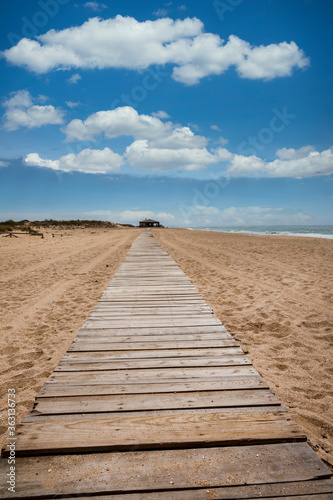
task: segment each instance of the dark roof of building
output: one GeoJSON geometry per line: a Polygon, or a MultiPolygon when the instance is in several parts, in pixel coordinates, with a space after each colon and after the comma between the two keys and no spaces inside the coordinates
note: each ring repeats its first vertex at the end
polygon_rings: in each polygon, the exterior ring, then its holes
{"type": "Polygon", "coordinates": [[[146,219],[142,221],[139,222],[160,222],[155,220],[150,219],[146,219]]]}

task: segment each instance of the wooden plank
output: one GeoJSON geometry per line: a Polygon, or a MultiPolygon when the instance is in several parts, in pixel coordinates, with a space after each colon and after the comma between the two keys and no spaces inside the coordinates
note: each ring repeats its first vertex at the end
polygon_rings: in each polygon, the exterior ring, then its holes
{"type": "Polygon", "coordinates": [[[141,318],[152,315],[162,317],[171,315],[174,316],[191,316],[191,318],[199,316],[211,316],[213,313],[209,308],[205,309],[202,306],[198,307],[190,307],[192,308],[181,306],[177,307],[167,306],[162,307],[138,308],[132,306],[131,308],[115,307],[116,308],[106,307],[96,307],[89,317],[93,318],[98,317],[104,318],[111,317],[118,317],[124,314],[129,314],[133,316],[141,318]]]}
{"type": "MultiPolygon", "coordinates": [[[[205,335],[190,335],[160,336],[145,336],[137,335],[117,336],[115,337],[103,335],[103,333],[92,335],[79,335],[74,339],[73,343],[78,343],[87,342],[91,344],[102,343],[118,343],[129,344],[146,343],[148,350],[150,344],[158,343],[158,344],[166,342],[201,342],[219,340],[217,341],[225,340],[230,341],[227,345],[219,348],[220,350],[224,349],[239,347],[239,343],[226,335],[207,334],[205,335]]],[[[208,349],[218,349],[213,347],[208,349]]]]}
{"type": "Polygon", "coordinates": [[[135,303],[129,304],[119,303],[115,304],[112,302],[107,303],[98,303],[96,307],[94,308],[94,312],[98,312],[117,311],[121,310],[126,312],[133,311],[131,310],[149,313],[150,310],[159,311],[165,311],[169,312],[169,310],[182,311],[201,311],[212,312],[211,308],[205,304],[198,303],[190,304],[184,304],[183,302],[177,303],[144,303],[135,303]]]}
{"type": "Polygon", "coordinates": [[[208,486],[191,489],[185,489],[174,491],[170,490],[133,493],[129,492],[109,495],[108,494],[89,497],[69,497],[78,500],[85,500],[88,498],[96,500],[200,500],[204,499],[225,500],[233,500],[238,499],[249,500],[247,499],[256,500],[280,499],[289,500],[333,500],[333,481],[328,479],[320,479],[304,482],[278,483],[236,486],[210,487],[205,480],[204,482],[208,486]]]}
{"type": "Polygon", "coordinates": [[[178,393],[161,393],[137,395],[94,396],[83,398],[70,398],[66,397],[49,399],[44,398],[36,400],[36,405],[31,413],[33,415],[48,414],[91,413],[121,411],[132,411],[166,409],[203,408],[216,408],[254,406],[277,405],[279,404],[273,393],[269,390],[257,390],[217,391],[178,393]]]}
{"type": "Polygon", "coordinates": [[[100,305],[120,305],[129,306],[135,303],[139,306],[146,306],[151,305],[155,306],[164,305],[172,305],[176,306],[181,304],[188,305],[202,305],[203,301],[202,297],[198,295],[186,295],[170,294],[156,295],[156,293],[152,294],[146,294],[143,292],[139,294],[131,294],[129,290],[127,294],[121,294],[115,293],[111,295],[102,296],[100,300],[100,305]]]}
{"type": "Polygon", "coordinates": [[[188,381],[179,380],[175,380],[164,382],[128,384],[116,384],[72,385],[57,383],[50,383],[46,382],[37,395],[38,398],[47,397],[78,396],[104,395],[119,394],[144,394],[176,392],[211,391],[252,389],[261,388],[267,388],[267,384],[258,376],[248,376],[246,377],[228,377],[212,380],[203,380],[193,378],[188,381]]]}
{"type": "Polygon", "coordinates": [[[56,421],[56,422],[77,420],[78,416],[80,419],[93,420],[99,418],[107,419],[115,417],[119,418],[128,417],[145,417],[150,418],[152,415],[157,416],[164,416],[169,415],[171,416],[189,414],[189,415],[198,414],[217,413],[224,413],[228,412],[235,419],[237,418],[237,414],[241,411],[244,413],[252,413],[266,411],[268,408],[272,411],[278,410],[287,413],[285,408],[278,406],[265,405],[265,406],[236,407],[210,408],[197,408],[173,409],[141,410],[110,412],[104,412],[72,414],[34,414],[33,411],[26,416],[23,420],[23,423],[36,422],[46,422],[56,421]]]}
{"type": "Polygon", "coordinates": [[[132,370],[133,369],[169,368],[188,367],[210,367],[251,365],[250,360],[244,355],[239,354],[234,356],[196,357],[183,357],[152,359],[110,360],[106,362],[101,361],[97,362],[73,363],[67,362],[61,363],[55,368],[54,372],[65,372],[102,371],[106,371],[124,369],[132,370]]]}
{"type": "Polygon", "coordinates": [[[123,359],[141,359],[148,358],[152,359],[159,358],[177,357],[202,356],[219,356],[241,354],[244,352],[238,347],[226,347],[222,348],[202,349],[159,350],[153,351],[154,350],[138,351],[117,351],[83,352],[74,352],[66,353],[60,363],[71,362],[78,362],[105,361],[123,359]]]}
{"type": "MultiPolygon", "coordinates": [[[[125,323],[126,321],[134,323],[137,322],[141,323],[144,322],[154,322],[158,321],[163,322],[167,319],[167,322],[173,321],[182,321],[186,320],[187,324],[195,323],[197,319],[211,321],[212,313],[203,313],[197,312],[196,314],[192,313],[182,312],[168,311],[161,313],[153,309],[149,312],[139,313],[134,312],[130,314],[130,317],[126,318],[125,323]]],[[[110,321],[119,321],[128,313],[125,311],[118,311],[114,313],[110,312],[92,312],[89,318],[90,321],[94,321],[98,320],[107,322],[110,321]]],[[[214,321],[216,321],[214,317],[214,321]]]]}
{"type": "Polygon", "coordinates": [[[73,372],[67,373],[53,372],[48,379],[48,383],[67,383],[73,385],[111,384],[114,383],[118,384],[129,383],[140,383],[144,382],[157,383],[160,381],[187,380],[192,378],[211,379],[218,379],[221,377],[239,377],[258,375],[255,369],[250,364],[249,366],[225,367],[205,367],[201,368],[193,367],[154,369],[119,370],[111,372],[106,371],[94,372],[73,372]]]}
{"type": "MultiPolygon", "coordinates": [[[[129,451],[134,446],[138,449],[147,450],[169,448],[211,446],[226,446],[250,444],[305,441],[306,437],[288,415],[283,412],[267,411],[259,413],[238,413],[236,419],[228,413],[202,413],[160,416],[138,417],[80,419],[60,422],[55,421],[23,423],[17,433],[16,450],[17,456],[51,453],[73,453],[103,451],[129,451]]],[[[3,449],[3,456],[9,456],[9,450],[3,449]]]]}
{"type": "Polygon", "coordinates": [[[115,342],[95,343],[74,341],[68,350],[69,352],[78,351],[98,351],[125,350],[125,344],[127,350],[147,350],[192,348],[195,349],[223,347],[230,345],[237,345],[233,339],[215,339],[217,340],[195,341],[184,341],[170,342],[166,341],[162,342],[115,342]]]}
{"type": "MultiPolygon", "coordinates": [[[[206,352],[212,350],[214,353],[216,349],[220,349],[221,352],[225,352],[229,348],[235,348],[239,346],[239,343],[231,337],[227,335],[214,333],[201,335],[186,335],[188,334],[180,335],[118,335],[116,338],[111,335],[107,335],[102,331],[95,334],[78,334],[74,341],[75,342],[88,342],[92,343],[99,342],[117,342],[115,343],[124,342],[166,342],[179,341],[216,340],[214,339],[223,340],[233,340],[233,342],[224,347],[218,348],[211,347],[210,349],[201,352],[206,352]]],[[[184,349],[188,351],[190,349],[184,349]]]]}
{"type": "Polygon", "coordinates": [[[99,329],[89,328],[81,328],[79,334],[94,334],[100,332],[107,335],[166,335],[173,334],[171,335],[193,334],[209,334],[214,333],[221,334],[226,333],[231,339],[231,335],[227,331],[223,325],[203,326],[192,326],[188,327],[184,326],[179,328],[175,327],[165,327],[161,325],[156,327],[140,328],[127,328],[125,327],[104,329],[98,328],[99,329]]]}
{"type": "Polygon", "coordinates": [[[185,326],[200,325],[204,326],[209,325],[219,325],[219,320],[210,315],[206,317],[174,317],[170,316],[164,317],[158,317],[148,316],[145,318],[124,317],[123,319],[115,317],[113,318],[89,318],[84,325],[95,328],[117,326],[128,327],[143,327],[160,326],[161,324],[164,326],[185,326]]]}
{"type": "MultiPolygon", "coordinates": [[[[108,319],[109,320],[86,320],[85,326],[89,328],[107,328],[118,327],[122,326],[128,328],[145,328],[155,326],[157,327],[161,325],[161,321],[158,319],[151,318],[144,321],[135,321],[135,319],[130,320],[122,322],[118,319],[113,321],[108,319]]],[[[212,325],[219,324],[212,321],[197,319],[192,321],[183,319],[178,321],[175,317],[174,319],[171,319],[163,321],[163,325],[167,327],[172,327],[191,326],[195,321],[195,324],[202,324],[202,326],[206,326],[208,324],[212,325]]]]}

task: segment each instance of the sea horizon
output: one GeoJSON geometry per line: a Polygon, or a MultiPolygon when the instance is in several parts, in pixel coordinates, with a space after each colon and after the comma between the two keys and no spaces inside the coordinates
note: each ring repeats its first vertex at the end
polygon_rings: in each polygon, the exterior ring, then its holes
{"type": "Polygon", "coordinates": [[[310,237],[318,238],[333,239],[333,225],[241,225],[237,226],[216,226],[186,227],[186,229],[192,230],[209,231],[245,234],[270,235],[281,236],[279,235],[310,237]]]}

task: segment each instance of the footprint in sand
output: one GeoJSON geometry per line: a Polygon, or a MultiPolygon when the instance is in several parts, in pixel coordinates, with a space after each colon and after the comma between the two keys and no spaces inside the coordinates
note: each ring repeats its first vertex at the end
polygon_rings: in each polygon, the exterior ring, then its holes
{"type": "Polygon", "coordinates": [[[274,367],[280,369],[278,370],[284,371],[288,369],[289,368],[285,365],[286,364],[278,363],[273,365],[274,367]]]}

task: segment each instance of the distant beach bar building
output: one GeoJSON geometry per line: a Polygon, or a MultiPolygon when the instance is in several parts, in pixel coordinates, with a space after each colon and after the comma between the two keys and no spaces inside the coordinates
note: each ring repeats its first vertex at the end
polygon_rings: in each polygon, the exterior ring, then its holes
{"type": "Polygon", "coordinates": [[[139,222],[139,226],[142,227],[164,227],[159,223],[161,222],[154,220],[150,219],[146,219],[144,220],[139,222]]]}

